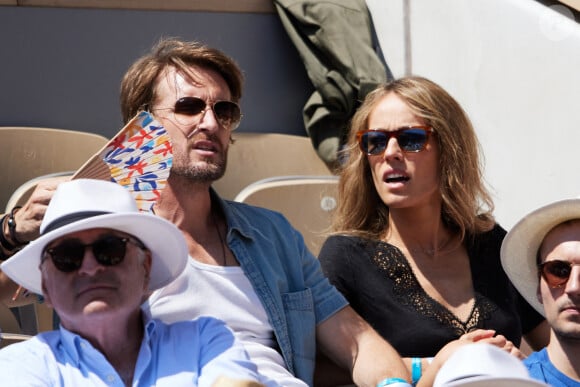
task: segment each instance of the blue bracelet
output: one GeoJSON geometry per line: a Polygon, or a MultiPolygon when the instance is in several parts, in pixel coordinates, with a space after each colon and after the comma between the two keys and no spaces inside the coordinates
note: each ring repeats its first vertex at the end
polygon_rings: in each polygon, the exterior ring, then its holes
{"type": "Polygon", "coordinates": [[[405,380],[401,378],[387,378],[378,383],[376,387],[383,387],[387,386],[396,387],[411,387],[411,384],[410,384],[405,380]]]}
{"type": "Polygon", "coordinates": [[[414,357],[412,359],[412,385],[415,386],[421,377],[422,374],[421,359],[422,358],[414,357]]]}

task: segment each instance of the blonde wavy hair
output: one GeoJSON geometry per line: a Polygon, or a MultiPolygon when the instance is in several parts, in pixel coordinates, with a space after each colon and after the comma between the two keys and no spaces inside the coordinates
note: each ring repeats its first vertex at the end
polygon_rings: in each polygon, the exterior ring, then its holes
{"type": "Polygon", "coordinates": [[[356,139],[356,132],[368,129],[369,115],[385,96],[394,93],[406,102],[414,114],[435,130],[435,138],[439,145],[440,191],[442,200],[441,217],[446,227],[451,231],[459,234],[462,240],[468,235],[473,235],[491,229],[495,222],[492,214],[494,207],[492,199],[484,183],[480,153],[480,145],[470,119],[455,99],[436,83],[421,77],[404,77],[380,86],[368,94],[352,119],[347,143],[342,156],[346,161],[341,169],[338,190],[338,203],[331,228],[334,234],[349,234],[371,239],[380,239],[388,228],[389,207],[382,202],[375,188],[367,156],[359,148],[356,139]]]}

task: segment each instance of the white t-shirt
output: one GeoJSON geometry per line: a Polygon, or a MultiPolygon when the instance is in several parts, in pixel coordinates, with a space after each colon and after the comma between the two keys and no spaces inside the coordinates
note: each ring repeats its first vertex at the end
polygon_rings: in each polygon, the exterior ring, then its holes
{"type": "Polygon", "coordinates": [[[224,267],[204,264],[190,258],[183,273],[169,285],[153,293],[149,299],[143,306],[145,312],[167,323],[191,319],[201,316],[211,316],[225,321],[243,344],[251,359],[257,366],[260,374],[272,380],[263,380],[264,385],[271,386],[305,387],[307,384],[293,376],[286,368],[282,355],[276,350],[277,344],[265,310],[252,286],[240,267],[224,267]]]}

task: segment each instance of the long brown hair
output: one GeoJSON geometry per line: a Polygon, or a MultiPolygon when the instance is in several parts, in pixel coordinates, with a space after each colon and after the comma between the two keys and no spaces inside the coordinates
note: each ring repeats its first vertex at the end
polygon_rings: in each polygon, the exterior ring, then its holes
{"type": "Polygon", "coordinates": [[[121,82],[120,99],[121,109],[124,123],[128,122],[139,110],[149,108],[155,99],[155,87],[158,76],[168,67],[172,66],[184,74],[189,74],[189,66],[199,66],[213,70],[222,76],[228,85],[234,102],[238,102],[242,96],[243,75],[237,64],[223,52],[194,41],[183,41],[176,38],[166,38],[159,41],[152,49],[150,53],[140,58],[128,69],[121,82]]]}
{"type": "Polygon", "coordinates": [[[442,202],[441,217],[446,227],[464,238],[467,233],[471,235],[491,229],[494,223],[493,212],[493,202],[484,182],[479,150],[480,146],[470,119],[455,99],[436,83],[421,77],[404,77],[380,86],[368,94],[352,119],[347,143],[344,152],[345,163],[342,169],[338,190],[338,206],[334,214],[332,229],[335,233],[349,234],[377,240],[383,235],[388,225],[389,208],[382,201],[375,189],[367,156],[360,150],[356,141],[356,132],[368,129],[368,119],[370,114],[386,95],[394,93],[406,102],[414,114],[424,120],[426,124],[434,128],[439,147],[440,191],[442,202]]]}

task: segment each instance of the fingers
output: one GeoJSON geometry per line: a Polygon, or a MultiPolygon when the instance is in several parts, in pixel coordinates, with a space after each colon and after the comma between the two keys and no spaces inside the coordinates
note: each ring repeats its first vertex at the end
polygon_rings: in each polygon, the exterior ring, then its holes
{"type": "Polygon", "coordinates": [[[476,342],[481,343],[485,343],[493,345],[517,357],[522,360],[526,357],[519,349],[519,348],[506,338],[502,335],[498,335],[490,338],[485,338],[476,342]]]}
{"type": "Polygon", "coordinates": [[[525,355],[510,341],[502,335],[495,336],[495,330],[488,330],[478,329],[464,334],[458,339],[447,343],[436,355],[428,368],[429,371],[436,372],[455,351],[460,347],[476,343],[485,343],[493,345],[507,352],[521,360],[525,359],[525,355]]]}
{"type": "Polygon", "coordinates": [[[41,180],[37,185],[26,203],[15,214],[16,229],[15,230],[18,240],[23,241],[30,241],[37,238],[39,235],[40,224],[44,216],[47,207],[58,185],[63,182],[71,179],[68,175],[63,177],[58,177],[41,180]]]}
{"type": "Polygon", "coordinates": [[[491,338],[495,335],[496,330],[492,330],[476,329],[478,330],[471,331],[462,335],[459,339],[460,340],[475,342],[481,340],[491,338]]]}
{"type": "Polygon", "coordinates": [[[450,342],[445,345],[436,355],[433,360],[432,364],[434,363],[438,366],[442,365],[453,352],[458,348],[464,345],[471,344],[478,341],[492,339],[495,333],[495,330],[489,330],[479,329],[464,334],[458,339],[450,342]]]}

